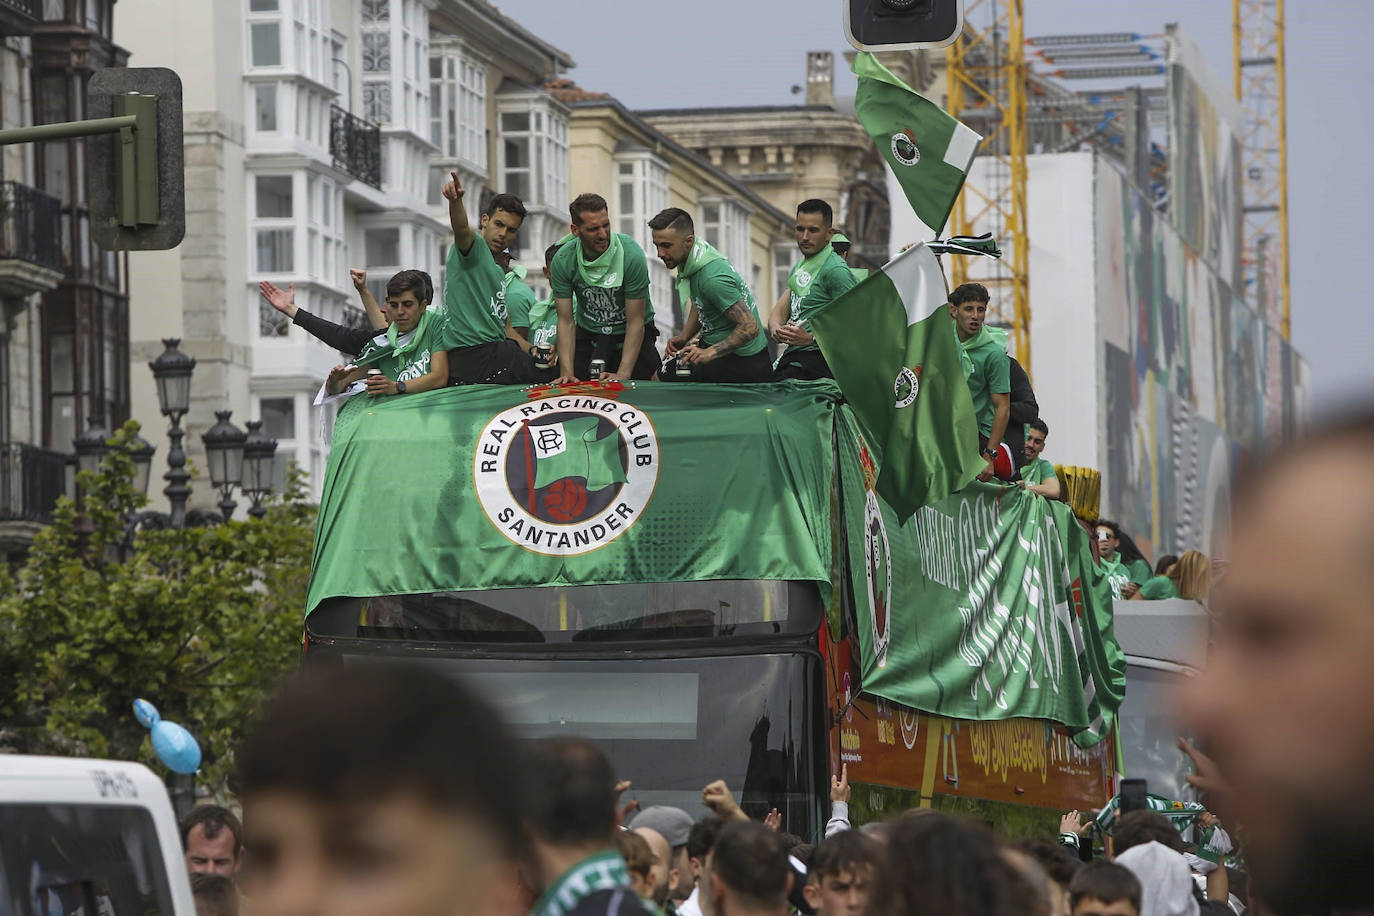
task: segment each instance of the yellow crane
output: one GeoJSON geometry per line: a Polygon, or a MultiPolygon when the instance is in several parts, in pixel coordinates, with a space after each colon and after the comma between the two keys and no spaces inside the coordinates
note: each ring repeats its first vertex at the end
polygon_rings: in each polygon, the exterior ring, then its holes
{"type": "Polygon", "coordinates": [[[1244,111],[1242,146],[1243,190],[1243,265],[1247,291],[1262,308],[1266,301],[1278,300],[1281,333],[1286,340],[1290,333],[1290,275],[1286,128],[1286,96],[1284,0],[1233,0],[1234,83],[1236,96],[1244,111]],[[1278,289],[1269,289],[1270,282],[1277,282],[1278,289]]]}
{"type": "Polygon", "coordinates": [[[983,116],[975,126],[987,134],[975,166],[951,214],[949,234],[974,235],[992,231],[1005,253],[1000,262],[981,258],[948,258],[952,285],[968,282],[984,283],[992,295],[994,316],[1010,325],[1015,355],[1029,373],[1030,366],[1029,244],[1027,234],[1027,70],[1024,34],[1024,0],[966,0],[964,33],[946,50],[948,110],[958,117],[976,109],[983,116]]]}

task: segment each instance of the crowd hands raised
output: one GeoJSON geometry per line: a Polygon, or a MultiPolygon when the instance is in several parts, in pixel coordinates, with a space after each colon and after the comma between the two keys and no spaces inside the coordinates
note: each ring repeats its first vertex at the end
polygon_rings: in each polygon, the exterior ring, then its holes
{"type": "MultiPolygon", "coordinates": [[[[1224,859],[1233,847],[1219,817],[1198,807],[1192,844],[1169,819],[1153,810],[1068,812],[1054,834],[1010,840],[979,821],[922,807],[852,829],[847,764],[830,781],[831,817],[817,843],[791,833],[777,807],[753,821],[721,779],[701,789],[702,818],[663,804],[641,809],[602,751],[578,737],[547,738],[518,748],[493,709],[464,685],[428,670],[375,666],[306,670],[272,699],[236,756],[243,822],[223,808],[197,807],[181,826],[199,914],[237,916],[242,889],[244,912],[259,916],[286,914],[530,914],[536,916],[677,914],[681,916],[949,914],[953,916],[1164,916],[1240,912],[1224,859]]],[[[1194,767],[1190,782],[1220,801],[1231,793],[1215,762],[1180,740],[1194,767]]],[[[1249,912],[1267,913],[1251,894],[1249,912]]]]}

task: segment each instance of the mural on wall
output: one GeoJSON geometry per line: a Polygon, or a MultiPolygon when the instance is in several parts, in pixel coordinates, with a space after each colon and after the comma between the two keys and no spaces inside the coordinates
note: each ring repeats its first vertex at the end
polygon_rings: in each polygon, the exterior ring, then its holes
{"type": "Polygon", "coordinates": [[[1305,399],[1306,367],[1279,333],[1237,296],[1227,281],[1109,161],[1099,158],[1096,165],[1097,301],[1102,344],[1104,514],[1119,520],[1150,557],[1191,548],[1217,554],[1228,530],[1231,479],[1237,465],[1270,439],[1291,434],[1305,399]]]}

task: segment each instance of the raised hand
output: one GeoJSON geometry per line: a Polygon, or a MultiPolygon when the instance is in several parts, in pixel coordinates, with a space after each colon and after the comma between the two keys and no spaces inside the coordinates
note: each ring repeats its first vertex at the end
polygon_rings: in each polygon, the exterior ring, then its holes
{"type": "Polygon", "coordinates": [[[259,287],[260,293],[275,309],[284,314],[289,318],[294,318],[297,308],[294,302],[294,284],[290,284],[287,290],[282,290],[269,281],[260,281],[259,287]]]}
{"type": "Polygon", "coordinates": [[[830,795],[831,803],[841,802],[848,803],[850,796],[850,788],[847,777],[847,764],[842,764],[841,773],[837,776],[832,776],[830,795]]]}
{"type": "Polygon", "coordinates": [[[764,825],[774,832],[780,831],[782,820],[781,812],[775,808],[770,810],[763,820],[764,825]]]}
{"type": "Polygon", "coordinates": [[[349,271],[350,280],[357,291],[361,292],[366,289],[367,271],[364,269],[354,268],[350,268],[349,271]]]}
{"type": "Polygon", "coordinates": [[[442,186],[441,193],[445,200],[454,201],[460,200],[464,196],[465,192],[457,175],[456,171],[450,173],[451,179],[442,186]]]}

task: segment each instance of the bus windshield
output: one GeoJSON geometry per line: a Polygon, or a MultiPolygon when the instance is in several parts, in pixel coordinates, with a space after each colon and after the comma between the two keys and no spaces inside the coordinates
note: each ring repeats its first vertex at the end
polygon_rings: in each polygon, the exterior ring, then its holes
{"type": "MultiPolygon", "coordinates": [[[[595,659],[537,657],[436,659],[407,656],[405,664],[437,666],[488,696],[523,740],[568,734],[587,738],[609,753],[618,776],[634,783],[625,800],[637,799],[642,807],[663,804],[681,807],[696,818],[706,813],[701,804],[701,789],[714,779],[724,779],[751,817],[760,818],[772,807],[779,808],[790,831],[812,838],[820,825],[817,802],[825,773],[824,694],[819,658],[810,653],[766,653],[725,656],[671,658],[642,656],[595,659]]],[[[376,661],[377,655],[343,657],[346,662],[376,661]]]]}
{"type": "Polygon", "coordinates": [[[715,638],[815,633],[821,617],[820,594],[814,584],[759,580],[717,580],[687,582],[537,587],[439,592],[401,596],[326,599],[310,616],[308,626],[312,636],[466,642],[604,642],[625,640],[715,638]]]}

